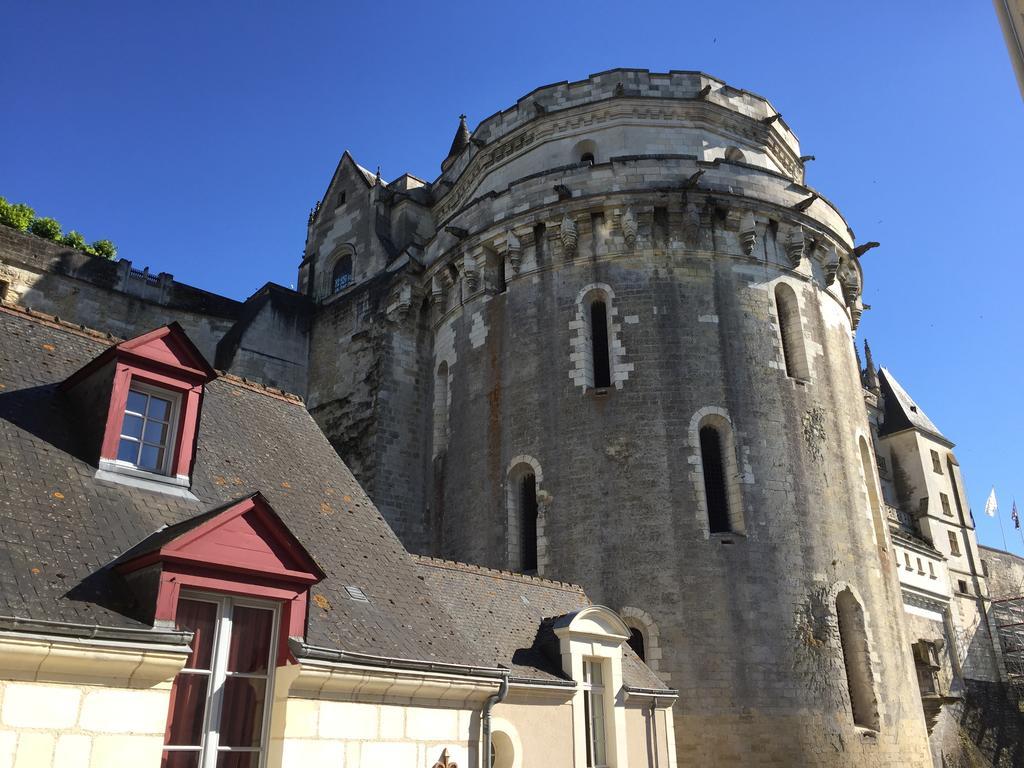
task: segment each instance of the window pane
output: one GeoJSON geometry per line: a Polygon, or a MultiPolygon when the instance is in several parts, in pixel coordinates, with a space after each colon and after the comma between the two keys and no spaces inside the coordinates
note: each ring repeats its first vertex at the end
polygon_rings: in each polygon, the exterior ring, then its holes
{"type": "Polygon", "coordinates": [[[216,764],[217,768],[257,768],[259,761],[259,752],[219,752],[216,764]]]}
{"type": "Polygon", "coordinates": [[[138,462],[138,467],[143,469],[152,470],[157,470],[162,466],[164,450],[155,446],[147,445],[143,445],[138,462]]]}
{"type": "Polygon", "coordinates": [[[141,435],[143,427],[143,419],[139,416],[131,414],[126,414],[123,423],[121,431],[121,435],[139,438],[141,435]]]}
{"type": "Polygon", "coordinates": [[[138,452],[139,447],[139,443],[128,439],[121,439],[118,450],[118,460],[136,464],[138,452]]]}
{"type": "Polygon", "coordinates": [[[186,599],[180,599],[178,605],[176,624],[177,629],[191,631],[195,634],[191,646],[193,650],[185,665],[186,668],[207,670],[211,669],[211,664],[217,615],[217,605],[213,603],[186,599]]]}
{"type": "Polygon", "coordinates": [[[170,401],[155,396],[150,398],[148,416],[152,419],[157,419],[163,421],[167,421],[169,416],[171,404],[170,401]]]}
{"type": "Polygon", "coordinates": [[[144,440],[149,443],[153,443],[161,446],[166,444],[167,425],[163,423],[154,421],[148,421],[145,427],[144,440]]]}
{"type": "Polygon", "coordinates": [[[255,673],[267,672],[268,666],[273,618],[273,611],[256,608],[239,606],[234,609],[232,616],[232,629],[227,670],[230,672],[255,673]]]}
{"type": "Polygon", "coordinates": [[[164,752],[161,764],[161,768],[199,768],[200,762],[201,752],[197,751],[170,751],[164,752]]]}
{"type": "Polygon", "coordinates": [[[139,392],[132,390],[130,390],[127,400],[127,405],[126,410],[138,414],[145,414],[147,396],[139,392]]]}
{"type": "Polygon", "coordinates": [[[594,757],[594,765],[603,765],[606,763],[605,754],[604,716],[603,703],[603,695],[591,693],[591,708],[594,757]]]}
{"type": "Polygon", "coordinates": [[[182,746],[201,746],[206,701],[208,676],[189,673],[179,673],[173,684],[165,743],[169,745],[182,746]]]}
{"type": "Polygon", "coordinates": [[[266,691],[266,680],[236,677],[229,677],[224,681],[220,745],[226,747],[260,747],[265,695],[266,691]]]}

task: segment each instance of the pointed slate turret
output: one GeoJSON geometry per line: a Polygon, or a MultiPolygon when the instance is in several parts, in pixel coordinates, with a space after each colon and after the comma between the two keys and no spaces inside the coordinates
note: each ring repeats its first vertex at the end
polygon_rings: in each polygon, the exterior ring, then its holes
{"type": "Polygon", "coordinates": [[[877,373],[868,341],[866,338],[864,344],[866,364],[862,379],[863,386],[872,392],[878,393],[880,385],[877,373]]]}
{"type": "Polygon", "coordinates": [[[461,114],[459,124],[447,156],[442,164],[442,171],[446,170],[453,160],[458,157],[465,148],[469,145],[470,141],[471,135],[466,122],[466,114],[461,114]]]}

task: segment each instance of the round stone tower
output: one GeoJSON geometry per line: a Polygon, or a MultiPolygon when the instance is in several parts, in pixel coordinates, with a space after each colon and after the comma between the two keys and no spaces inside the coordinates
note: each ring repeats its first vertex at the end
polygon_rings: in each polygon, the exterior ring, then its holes
{"type": "Polygon", "coordinates": [[[435,232],[424,253],[433,335],[433,414],[428,493],[434,548],[447,557],[582,583],[594,599],[621,612],[649,662],[679,693],[675,730],[680,766],[931,766],[928,744],[887,536],[852,337],[861,313],[861,245],[831,202],[808,186],[797,138],[768,101],[699,73],[619,70],[538,89],[469,131],[461,129],[432,189],[435,232]]]}

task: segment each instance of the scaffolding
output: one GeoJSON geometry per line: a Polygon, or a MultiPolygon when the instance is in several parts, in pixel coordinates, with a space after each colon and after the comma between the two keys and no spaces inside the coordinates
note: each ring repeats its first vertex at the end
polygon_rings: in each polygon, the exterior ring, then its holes
{"type": "Polygon", "coordinates": [[[1010,683],[1018,693],[1024,694],[1024,596],[993,600],[991,613],[999,639],[1005,666],[1010,683]]]}

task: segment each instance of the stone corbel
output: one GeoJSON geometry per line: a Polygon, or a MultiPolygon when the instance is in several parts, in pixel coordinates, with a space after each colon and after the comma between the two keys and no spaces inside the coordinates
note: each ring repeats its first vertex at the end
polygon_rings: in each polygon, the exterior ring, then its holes
{"type": "Polygon", "coordinates": [[[862,314],[865,308],[859,296],[849,307],[851,322],[851,328],[854,332],[857,330],[862,314]]]}
{"type": "Polygon", "coordinates": [[[561,243],[567,259],[572,259],[576,253],[578,242],[578,228],[576,222],[567,213],[562,219],[559,230],[561,243]]]}
{"type": "Polygon", "coordinates": [[[826,286],[830,285],[835,281],[840,264],[838,252],[835,246],[827,244],[824,247],[824,256],[823,265],[826,286]]]}
{"type": "Polygon", "coordinates": [[[522,261],[522,244],[515,232],[510,229],[506,234],[504,245],[505,256],[509,263],[514,274],[519,274],[522,261]]]}
{"type": "Polygon", "coordinates": [[[638,222],[637,217],[632,207],[628,207],[621,215],[620,222],[624,239],[628,249],[633,249],[636,242],[638,230],[638,222]]]}
{"type": "Polygon", "coordinates": [[[695,202],[688,202],[685,207],[683,217],[683,225],[682,229],[684,238],[690,245],[696,245],[698,241],[701,225],[701,211],[695,202]]]}
{"type": "Polygon", "coordinates": [[[436,274],[431,277],[431,300],[435,305],[439,305],[443,304],[445,292],[444,282],[442,277],[436,274]]]}
{"type": "Polygon", "coordinates": [[[475,291],[478,287],[480,278],[479,261],[475,253],[467,253],[462,257],[463,269],[467,291],[471,293],[475,291]]]}
{"type": "Polygon", "coordinates": [[[387,309],[387,316],[393,321],[401,323],[405,320],[408,315],[412,305],[412,286],[408,283],[403,283],[397,291],[387,309]]]}
{"type": "Polygon", "coordinates": [[[806,252],[806,236],[802,226],[798,224],[789,227],[786,233],[784,243],[785,251],[790,263],[793,268],[798,268],[806,252]]]}
{"type": "Polygon", "coordinates": [[[739,239],[742,250],[748,256],[752,254],[757,241],[757,222],[753,212],[748,211],[742,214],[739,223],[739,239]]]}

